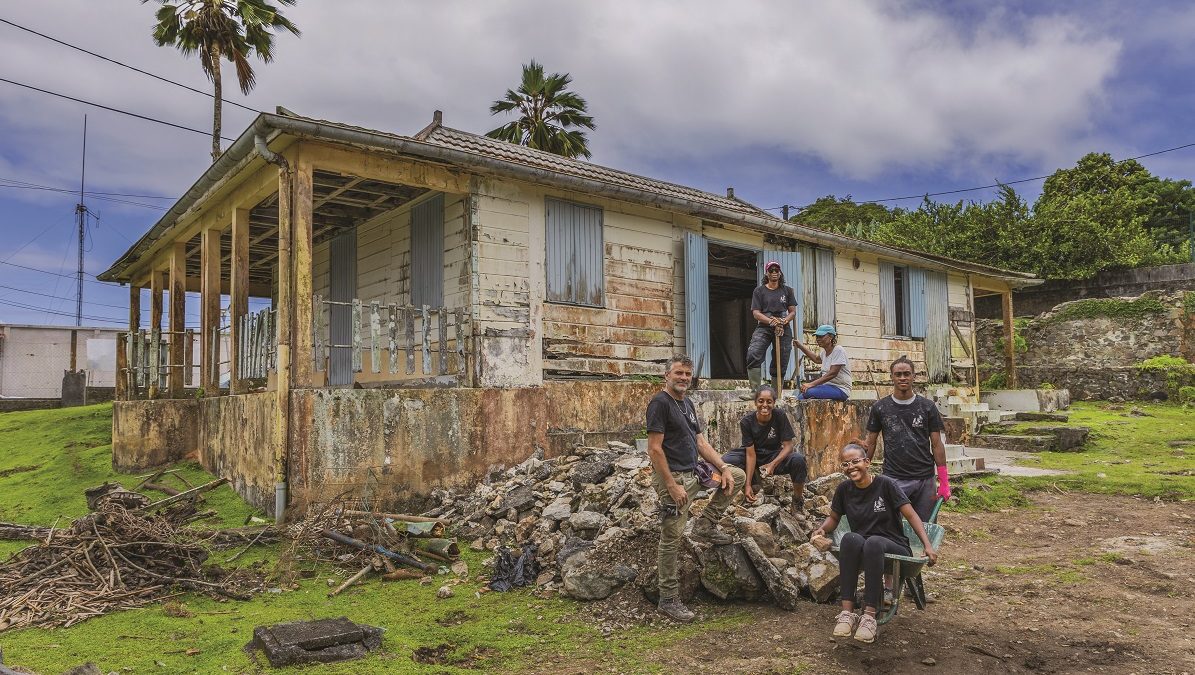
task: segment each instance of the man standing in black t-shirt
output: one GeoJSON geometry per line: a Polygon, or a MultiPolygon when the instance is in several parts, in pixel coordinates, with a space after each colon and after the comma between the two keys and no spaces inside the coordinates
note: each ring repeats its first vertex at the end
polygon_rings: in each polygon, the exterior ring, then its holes
{"type": "MultiPolygon", "coordinates": [[[[780,335],[780,361],[782,370],[787,367],[792,347],[792,322],[796,315],[797,302],[794,290],[786,284],[779,262],[769,261],[765,266],[765,278],[763,283],[753,291],[751,309],[756,325],[748,346],[746,365],[752,392],[740,398],[751,400],[762,380],[763,362],[768,347],[773,345],[775,336],[780,335]]],[[[776,374],[773,363],[767,365],[774,377],[782,377],[784,373],[776,374]]]]}
{"type": "Polygon", "coordinates": [[[679,596],[678,554],[681,538],[688,520],[688,504],[703,487],[694,473],[699,456],[714,466],[720,474],[720,483],[700,517],[693,524],[691,538],[719,545],[732,543],[732,538],[718,528],[717,523],[726,507],[745,482],[745,473],[740,469],[725,463],[705,438],[704,426],[693,404],[686,397],[693,375],[693,362],[687,356],[679,355],[670,359],[663,390],[655,395],[648,404],[646,418],[649,457],[653,468],[653,484],[660,499],[661,523],[657,565],[659,588],[659,611],[680,622],[692,621],[695,616],[682,602],[679,596]]]}
{"type": "Polygon", "coordinates": [[[867,425],[868,434],[865,443],[869,460],[874,456],[877,438],[883,433],[884,449],[883,474],[893,479],[909,499],[918,515],[924,521],[928,521],[937,498],[948,499],[951,495],[943,440],[944,424],[936,403],[914,393],[913,386],[914,364],[904,355],[891,364],[890,371],[893,382],[893,393],[872,405],[867,425]],[[937,484],[935,489],[935,472],[937,476],[937,484]]]}

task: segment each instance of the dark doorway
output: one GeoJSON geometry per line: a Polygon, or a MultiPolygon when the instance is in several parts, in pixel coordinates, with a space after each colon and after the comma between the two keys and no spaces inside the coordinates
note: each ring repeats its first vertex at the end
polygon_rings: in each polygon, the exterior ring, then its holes
{"type": "Polygon", "coordinates": [[[715,379],[744,379],[746,375],[746,350],[755,322],[750,313],[751,295],[758,283],[757,250],[724,245],[710,241],[708,247],[710,358],[710,378],[715,379]]]}

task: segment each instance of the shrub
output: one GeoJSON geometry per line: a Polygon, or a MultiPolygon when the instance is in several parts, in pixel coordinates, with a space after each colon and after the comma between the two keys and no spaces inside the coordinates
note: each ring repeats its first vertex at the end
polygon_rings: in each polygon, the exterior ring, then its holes
{"type": "Polygon", "coordinates": [[[1169,355],[1158,355],[1134,365],[1139,372],[1160,373],[1164,374],[1167,393],[1171,398],[1182,401],[1183,389],[1195,389],[1195,363],[1191,363],[1180,357],[1169,355]]]}
{"type": "Polygon", "coordinates": [[[1144,296],[1133,299],[1121,299],[1117,298],[1080,300],[1067,303],[1047,317],[1048,321],[1055,322],[1096,318],[1127,319],[1138,319],[1151,314],[1165,312],[1167,308],[1157,298],[1144,296]]]}

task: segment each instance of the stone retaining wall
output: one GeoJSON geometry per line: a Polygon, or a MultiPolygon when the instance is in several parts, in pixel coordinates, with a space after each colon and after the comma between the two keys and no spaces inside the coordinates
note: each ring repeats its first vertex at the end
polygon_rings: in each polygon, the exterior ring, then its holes
{"type": "MultiPolygon", "coordinates": [[[[1147,293],[1135,298],[1081,300],[1064,303],[1037,317],[1017,320],[1017,334],[1024,339],[1023,350],[1017,353],[1019,387],[1037,387],[1046,384],[1068,389],[1076,399],[1139,398],[1167,399],[1164,373],[1140,373],[1134,365],[1155,356],[1172,355],[1195,361],[1195,294],[1187,292],[1147,293]]],[[[977,320],[977,342],[982,380],[1004,370],[1003,323],[995,320],[977,320]]]]}

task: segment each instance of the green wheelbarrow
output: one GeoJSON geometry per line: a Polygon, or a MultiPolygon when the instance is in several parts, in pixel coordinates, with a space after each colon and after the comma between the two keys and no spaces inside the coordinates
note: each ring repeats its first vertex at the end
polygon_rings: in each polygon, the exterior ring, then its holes
{"type": "MultiPolygon", "coordinates": [[[[928,561],[924,554],[924,548],[920,540],[907,521],[902,518],[904,534],[909,541],[912,555],[908,556],[889,554],[884,555],[887,562],[886,571],[895,579],[892,605],[877,615],[877,622],[882,625],[894,618],[898,610],[902,594],[899,589],[906,588],[918,610],[924,610],[927,603],[921,572],[928,561]]],[[[939,499],[935,504],[929,520],[923,524],[927,535],[936,552],[940,552],[940,548],[945,536],[944,528],[935,522],[944,501],[939,499]]],[[[851,530],[845,514],[840,520],[832,535],[833,543],[831,550],[837,554],[842,537],[851,530]]]]}

